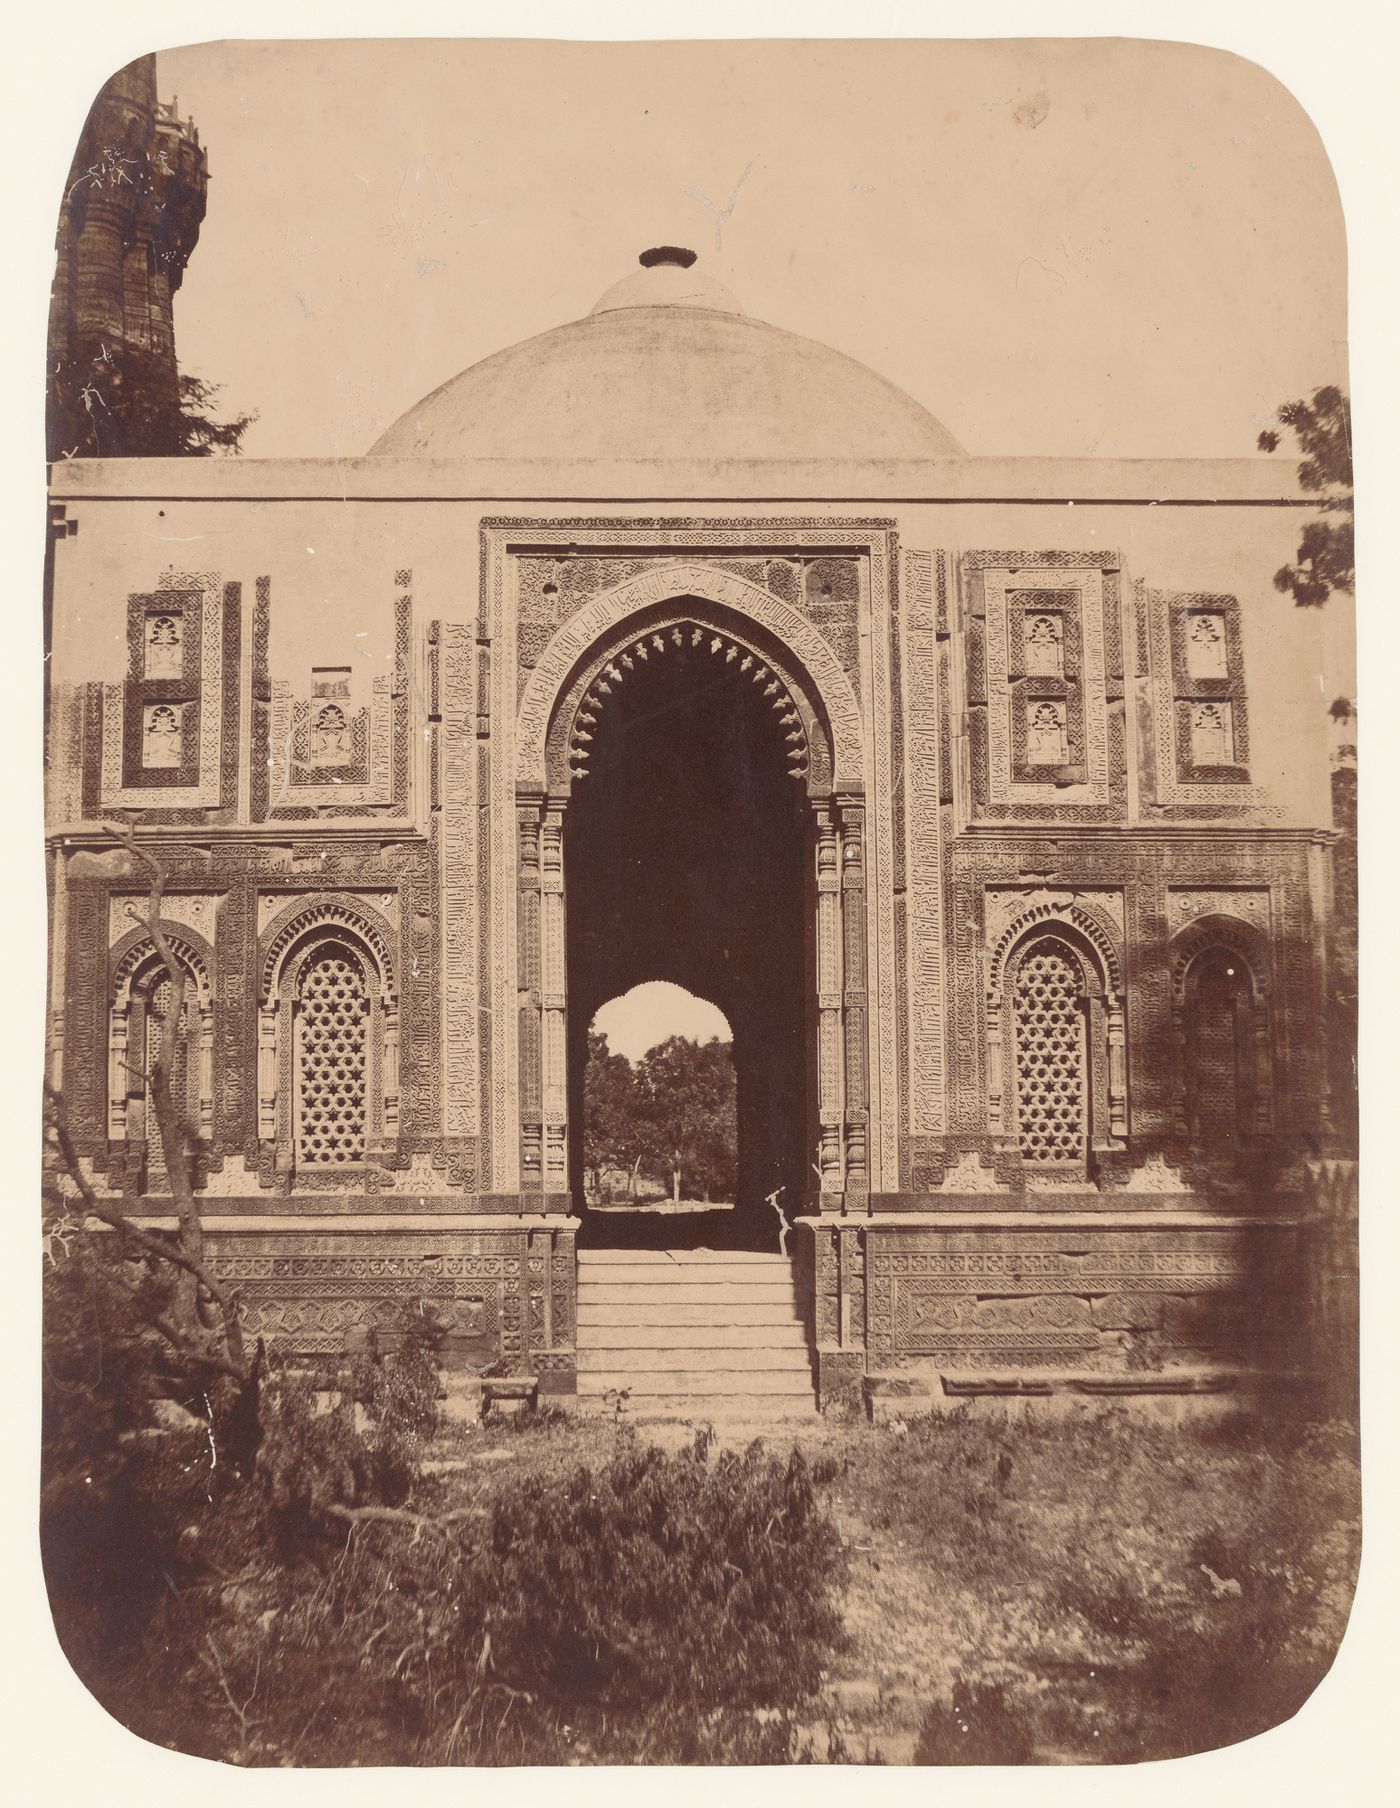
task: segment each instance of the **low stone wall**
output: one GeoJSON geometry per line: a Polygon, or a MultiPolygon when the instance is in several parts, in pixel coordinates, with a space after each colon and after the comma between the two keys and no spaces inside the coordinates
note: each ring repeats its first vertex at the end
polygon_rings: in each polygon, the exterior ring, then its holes
{"type": "Polygon", "coordinates": [[[1144,1376],[1212,1363],[1233,1369],[1293,1369],[1305,1363],[1306,1330],[1299,1293],[1297,1224],[1291,1217],[1221,1217],[1189,1212],[1112,1214],[1049,1211],[939,1217],[888,1214],[867,1219],[803,1220],[813,1237],[819,1387],[824,1402],[853,1388],[864,1374],[909,1371],[933,1380],[946,1374],[1144,1376]]]}
{"type": "Polygon", "coordinates": [[[207,1256],[217,1277],[237,1288],[245,1315],[245,1333],[297,1357],[337,1356],[362,1346],[370,1335],[390,1346],[409,1316],[424,1306],[445,1330],[439,1355],[446,1370],[464,1372],[496,1367],[511,1375],[537,1375],[541,1393],[572,1393],[576,1386],[574,1220],[561,1220],[543,1228],[526,1227],[516,1219],[484,1226],[479,1219],[382,1221],[337,1219],[294,1223],[284,1220],[233,1229],[225,1219],[206,1226],[207,1256]]]}

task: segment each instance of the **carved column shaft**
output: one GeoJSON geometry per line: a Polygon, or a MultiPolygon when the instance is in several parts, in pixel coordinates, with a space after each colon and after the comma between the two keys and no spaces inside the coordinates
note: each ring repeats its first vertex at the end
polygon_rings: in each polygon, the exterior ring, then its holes
{"type": "Polygon", "coordinates": [[[834,1236],[835,1246],[837,1283],[838,1317],[837,1329],[839,1346],[844,1349],[850,1346],[850,1298],[848,1282],[848,1238],[838,1231],[834,1236]]]}
{"type": "Polygon", "coordinates": [[[276,1140],[277,1080],[278,1062],[278,1009],[276,999],[262,1005],[259,1011],[257,1069],[258,1101],[258,1133],[260,1141],[270,1143],[276,1140]]]}
{"type": "Polygon", "coordinates": [[[562,840],[563,807],[551,806],[544,813],[540,846],[540,975],[542,1094],[544,1141],[544,1181],[547,1192],[564,1192],[568,1185],[567,1157],[566,986],[566,966],[562,840]]]}
{"type": "Polygon", "coordinates": [[[197,1052],[198,1134],[201,1140],[212,1141],[213,1133],[213,1014],[212,1003],[206,1000],[199,1005],[199,1036],[197,1052]]]}
{"type": "Polygon", "coordinates": [[[521,799],[518,810],[517,987],[519,1030],[520,1150],[522,1190],[539,1191],[543,1183],[543,1129],[540,1060],[541,1009],[540,886],[540,799],[521,799]]]}
{"type": "Polygon", "coordinates": [[[1126,1073],[1126,1043],[1123,1005],[1113,994],[1109,994],[1106,1001],[1108,1064],[1109,1131],[1111,1136],[1124,1139],[1127,1134],[1126,1073]]]}
{"type": "Polygon", "coordinates": [[[839,1192],[842,1181],[842,952],[839,830],[830,809],[818,811],[816,855],[817,907],[816,959],[817,963],[820,1148],[818,1158],[823,1192],[839,1192]]]}
{"type": "Polygon", "coordinates": [[[999,991],[988,997],[987,1005],[988,1130],[993,1135],[1003,1134],[1005,1127],[1005,1054],[1003,1040],[1003,1021],[1002,996],[999,991]]]}
{"type": "Polygon", "coordinates": [[[118,1007],[111,1010],[109,1027],[108,1100],[108,1135],[110,1140],[124,1140],[127,1135],[127,1105],[128,1083],[127,1064],[129,1025],[129,1015],[126,1007],[118,1007]]]}
{"type": "Polygon", "coordinates": [[[846,1163],[847,1191],[868,1189],[868,1070],[866,1041],[867,999],[864,838],[864,807],[845,799],[840,806],[841,840],[841,915],[843,934],[843,1012],[844,1016],[846,1163]]]}
{"type": "Polygon", "coordinates": [[[399,1122],[400,1056],[399,1014],[396,1000],[387,999],[383,1007],[383,1127],[386,1137],[396,1136],[399,1122]]]}
{"type": "MultiPolygon", "coordinates": [[[[51,1002],[47,1073],[54,1092],[63,1093],[64,1039],[67,978],[68,892],[65,861],[60,855],[54,860],[51,895],[51,939],[52,961],[49,985],[49,997],[51,1002]]],[[[53,718],[54,734],[49,745],[56,748],[64,744],[59,737],[73,707],[72,697],[60,694],[68,687],[56,687],[53,718]]],[[[81,782],[81,761],[64,758],[49,763],[59,767],[64,775],[62,783],[81,782]]],[[[50,810],[49,820],[65,820],[69,811],[50,810]]],[[[51,522],[50,535],[56,538],[56,530],[51,522]]],[[[114,1093],[109,1085],[108,1098],[114,1093]]]]}

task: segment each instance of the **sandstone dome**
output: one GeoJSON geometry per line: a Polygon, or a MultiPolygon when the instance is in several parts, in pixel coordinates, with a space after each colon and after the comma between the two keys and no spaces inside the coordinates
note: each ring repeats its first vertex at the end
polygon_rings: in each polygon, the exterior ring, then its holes
{"type": "Polygon", "coordinates": [[[927,459],[965,456],[954,436],[920,404],[867,367],[829,347],[745,316],[732,295],[710,276],[693,268],[694,253],[663,248],[642,255],[640,268],[612,286],[586,317],[516,344],[466,369],[409,409],[375,442],[370,455],[467,460],[482,458],[634,459],[927,459]]]}

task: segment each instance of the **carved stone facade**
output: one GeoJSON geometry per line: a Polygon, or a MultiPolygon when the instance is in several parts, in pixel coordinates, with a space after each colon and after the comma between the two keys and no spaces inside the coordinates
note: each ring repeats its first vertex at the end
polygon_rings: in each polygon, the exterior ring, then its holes
{"type": "MultiPolygon", "coordinates": [[[[610,781],[594,755],[616,712],[649,683],[739,687],[764,717],[803,850],[788,924],[803,959],[799,1192],[816,1365],[826,1392],[877,1366],[984,1371],[1287,1359],[1298,1161],[1329,1144],[1322,968],[1330,917],[1327,816],[1308,789],[1312,744],[1277,728],[1314,707],[1306,660],[1255,659],[1271,621],[1269,545],[1238,553],[1230,482],[1258,522],[1257,478],[1214,469],[1168,525],[1117,505],[1128,479],[1105,463],[1101,508],[1040,509],[1041,532],[1025,544],[1032,473],[933,464],[743,475],[757,502],[738,508],[732,471],[700,472],[682,499],[636,504],[670,484],[598,477],[595,503],[579,469],[537,487],[467,467],[424,477],[411,459],[372,459],[348,468],[60,471],[52,603],[61,662],[51,709],[52,1069],[93,1182],[157,1224],[170,1203],[144,1107],[145,1048],[163,1013],[158,962],[140,921],[141,879],[102,825],[119,817],[162,855],[166,935],[189,975],[181,1091],[216,1265],[239,1286],[253,1331],[318,1355],[423,1299],[444,1317],[461,1362],[500,1360],[568,1392],[574,1371],[575,1031],[568,927],[583,798],[610,781]],[[161,483],[221,549],[219,572],[161,571],[122,526],[161,483]],[[340,614],[304,610],[297,564],[250,498],[281,493],[339,587],[340,614]],[[1200,590],[1155,588],[1158,563],[1201,569],[1200,590]],[[126,649],[114,673],[97,643],[126,649]]],[[[1271,508],[1284,539],[1296,526],[1282,486],[1271,508]]]]}

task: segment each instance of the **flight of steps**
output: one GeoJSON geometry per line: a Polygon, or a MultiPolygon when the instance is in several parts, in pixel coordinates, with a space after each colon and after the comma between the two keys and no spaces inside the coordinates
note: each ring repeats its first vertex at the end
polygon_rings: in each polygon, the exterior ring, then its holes
{"type": "Polygon", "coordinates": [[[578,1256],[577,1346],[579,1402],[614,1405],[622,1394],[621,1416],[772,1417],[816,1413],[809,1345],[790,1259],[776,1254],[701,1250],[581,1250],[578,1256]]]}

